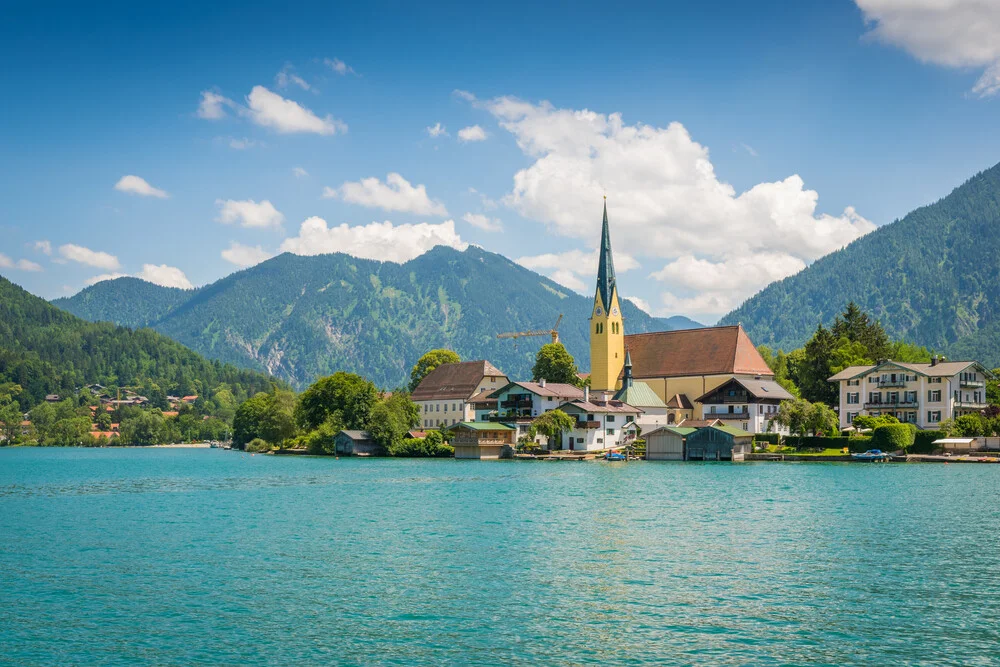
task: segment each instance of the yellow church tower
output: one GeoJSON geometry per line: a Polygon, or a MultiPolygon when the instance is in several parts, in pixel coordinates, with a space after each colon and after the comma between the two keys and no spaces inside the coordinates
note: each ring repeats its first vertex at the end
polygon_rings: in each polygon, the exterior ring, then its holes
{"type": "Polygon", "coordinates": [[[605,198],[597,284],[590,326],[591,390],[614,392],[620,375],[623,369],[625,353],[621,311],[614,269],[607,212],[606,197],[605,198]]]}

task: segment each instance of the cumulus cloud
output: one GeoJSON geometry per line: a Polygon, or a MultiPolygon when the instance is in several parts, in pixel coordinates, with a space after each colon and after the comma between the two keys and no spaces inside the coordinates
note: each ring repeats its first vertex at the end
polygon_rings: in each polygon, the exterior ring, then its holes
{"type": "Polygon", "coordinates": [[[167,198],[168,194],[163,190],[153,187],[144,179],[138,176],[132,175],[125,175],[114,185],[114,189],[119,191],[142,196],[147,196],[159,198],[167,198]]]}
{"type": "Polygon", "coordinates": [[[226,108],[237,108],[238,106],[234,101],[228,98],[211,91],[202,91],[201,98],[198,109],[196,113],[198,117],[210,120],[216,120],[221,119],[227,116],[226,108]]]}
{"type": "Polygon", "coordinates": [[[221,251],[221,257],[227,261],[239,267],[244,268],[258,264],[274,256],[263,249],[260,245],[254,246],[249,246],[233,241],[228,249],[221,251]]]}
{"type": "Polygon", "coordinates": [[[365,178],[358,182],[346,182],[338,188],[325,188],[323,194],[324,198],[340,198],[346,202],[361,205],[366,207],[424,215],[433,215],[444,216],[448,215],[446,208],[440,201],[430,199],[423,184],[413,185],[398,173],[389,173],[384,183],[375,177],[365,178]]]}
{"type": "Polygon", "coordinates": [[[347,133],[347,125],[329,115],[321,118],[307,108],[277,94],[262,86],[258,85],[253,87],[246,99],[248,107],[246,111],[251,121],[261,126],[268,127],[280,133],[313,133],[321,135],[330,135],[347,133]]]}
{"type": "Polygon", "coordinates": [[[64,244],[59,247],[59,254],[65,259],[89,266],[106,270],[117,270],[121,265],[117,257],[108,253],[101,251],[95,251],[85,247],[73,244],[64,244]]]}
{"type": "Polygon", "coordinates": [[[294,176],[298,178],[303,178],[309,175],[305,169],[301,167],[294,167],[292,171],[294,176]]]}
{"type": "Polygon", "coordinates": [[[949,67],[985,68],[972,92],[984,97],[1000,93],[1000,3],[993,0],[854,0],[870,26],[869,37],[903,49],[921,61],[949,67]]]}
{"type": "Polygon", "coordinates": [[[182,271],[178,268],[166,265],[144,264],[142,271],[137,274],[136,277],[154,284],[166,287],[171,287],[183,289],[193,289],[193,285],[182,271]]]}
{"type": "Polygon", "coordinates": [[[8,256],[0,252],[0,269],[6,269],[33,272],[38,272],[43,270],[41,265],[26,259],[13,260],[8,256]]]}
{"type": "MultiPolygon", "coordinates": [[[[770,274],[775,278],[787,276],[819,257],[845,245],[876,227],[849,207],[839,215],[817,214],[818,193],[807,189],[798,174],[777,182],[761,183],[740,194],[716,176],[707,148],[694,141],[682,124],[675,122],[665,127],[625,123],[619,113],[607,115],[587,110],[558,109],[546,102],[535,104],[508,97],[475,103],[491,112],[533,163],[514,174],[513,187],[503,202],[526,218],[540,221],[556,234],[596,242],[601,230],[601,194],[606,193],[615,247],[632,249],[641,257],[663,262],[664,276],[672,275],[668,267],[685,256],[714,263],[728,263],[743,257],[764,257],[781,269],[770,274]]],[[[737,303],[757,289],[750,280],[734,280],[732,285],[722,288],[728,303],[737,303]]],[[[673,297],[695,297],[702,288],[685,282],[664,284],[673,297]]],[[[725,314],[726,306],[713,314],[725,314]]]]}
{"type": "MultiPolygon", "coordinates": [[[[575,249],[557,253],[545,253],[538,255],[520,257],[514,261],[522,266],[545,275],[554,281],[572,290],[589,296],[596,287],[595,279],[599,262],[598,249],[587,251],[575,249]]],[[[616,272],[621,274],[639,267],[638,261],[628,253],[616,251],[614,257],[616,272]]]]}
{"type": "Polygon", "coordinates": [[[37,251],[41,252],[48,256],[52,256],[52,247],[50,241],[46,240],[39,240],[34,243],[32,247],[37,251]]]}
{"type": "Polygon", "coordinates": [[[503,229],[501,220],[497,218],[490,218],[482,214],[476,214],[469,212],[464,215],[462,219],[467,223],[477,228],[490,232],[497,232],[503,229]]]}
{"type": "Polygon", "coordinates": [[[264,200],[259,203],[253,200],[220,200],[215,201],[219,208],[219,214],[216,220],[224,224],[239,223],[242,227],[257,228],[281,227],[285,219],[283,214],[275,208],[269,200],[264,200]]]}
{"type": "Polygon", "coordinates": [[[439,121],[435,125],[426,127],[426,131],[429,136],[435,138],[441,136],[448,136],[446,129],[439,121]]]}
{"type": "Polygon", "coordinates": [[[128,274],[115,272],[115,273],[100,274],[90,278],[85,281],[86,286],[97,284],[97,283],[124,277],[130,277],[128,274]]]}
{"type": "Polygon", "coordinates": [[[362,258],[402,263],[418,256],[438,245],[443,245],[464,251],[468,246],[455,230],[454,220],[447,220],[438,224],[428,223],[393,225],[390,221],[376,222],[361,226],[351,226],[344,224],[329,228],[325,219],[318,217],[310,217],[301,224],[298,236],[287,238],[281,245],[280,250],[302,255],[315,255],[339,252],[362,258]]]}
{"type": "Polygon", "coordinates": [[[645,300],[639,297],[629,296],[624,299],[631,302],[638,308],[648,314],[652,314],[652,310],[650,304],[645,300]]]}
{"type": "Polygon", "coordinates": [[[487,136],[483,128],[478,125],[479,124],[463,128],[458,133],[458,137],[460,141],[465,143],[472,142],[484,141],[487,136]]]}
{"type": "Polygon", "coordinates": [[[346,64],[345,62],[338,58],[325,58],[324,63],[326,66],[339,75],[354,74],[356,73],[354,69],[346,64]]]}

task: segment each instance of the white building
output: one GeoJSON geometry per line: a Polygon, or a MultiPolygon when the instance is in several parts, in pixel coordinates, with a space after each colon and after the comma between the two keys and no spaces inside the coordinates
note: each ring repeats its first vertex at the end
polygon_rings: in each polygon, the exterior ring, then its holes
{"type": "Polygon", "coordinates": [[[857,415],[891,415],[903,422],[912,423],[923,429],[936,429],[941,421],[972,413],[977,413],[986,408],[986,381],[994,378],[993,373],[976,361],[939,361],[935,358],[929,363],[918,364],[888,361],[872,366],[855,366],[847,368],[828,379],[839,386],[839,412],[841,429],[850,426],[857,415]]]}
{"type": "Polygon", "coordinates": [[[591,392],[585,388],[583,398],[564,403],[557,407],[568,415],[576,420],[575,427],[567,433],[562,433],[562,443],[550,443],[550,449],[557,449],[581,451],[603,450],[628,445],[635,436],[635,422],[642,410],[621,401],[613,399],[609,393],[599,392],[591,392]]]}
{"type": "Polygon", "coordinates": [[[771,378],[748,378],[734,377],[696,399],[702,406],[702,420],[720,419],[725,424],[753,434],[771,432],[781,432],[787,434],[787,430],[782,430],[773,422],[782,401],[795,399],[791,394],[771,378]]]}
{"type": "Polygon", "coordinates": [[[509,380],[505,374],[486,360],[439,365],[425,377],[411,395],[411,399],[420,408],[420,423],[422,428],[434,428],[453,425],[457,423],[476,420],[474,402],[508,384],[509,380]]]}
{"type": "Polygon", "coordinates": [[[486,418],[494,418],[517,429],[516,440],[526,434],[532,420],[543,413],[557,408],[565,402],[583,398],[584,390],[571,384],[549,383],[543,379],[538,382],[510,382],[488,396],[497,400],[496,415],[486,418]]]}

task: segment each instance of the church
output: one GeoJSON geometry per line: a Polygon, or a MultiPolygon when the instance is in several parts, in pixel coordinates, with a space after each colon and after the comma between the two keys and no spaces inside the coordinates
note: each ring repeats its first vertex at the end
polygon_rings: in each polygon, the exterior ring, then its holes
{"type": "Polygon", "coordinates": [[[642,408],[647,414],[663,415],[662,424],[679,424],[685,420],[694,421],[704,419],[704,400],[712,403],[711,417],[721,419],[729,425],[751,432],[765,430],[767,420],[755,418],[758,410],[763,414],[789,395],[774,379],[774,375],[741,325],[702,328],[626,335],[616,281],[606,200],[605,199],[596,287],[589,332],[591,360],[590,391],[613,393],[617,399],[642,408]],[[643,396],[647,405],[636,405],[636,396],[643,396]]]}

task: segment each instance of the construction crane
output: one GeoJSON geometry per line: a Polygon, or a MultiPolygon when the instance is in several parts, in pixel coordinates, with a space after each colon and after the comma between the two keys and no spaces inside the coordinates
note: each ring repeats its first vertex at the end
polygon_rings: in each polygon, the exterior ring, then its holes
{"type": "Polygon", "coordinates": [[[558,328],[563,317],[560,313],[554,326],[548,330],[537,330],[501,333],[497,335],[497,339],[506,339],[511,338],[516,340],[522,337],[530,337],[550,335],[553,343],[559,343],[558,328]]]}

